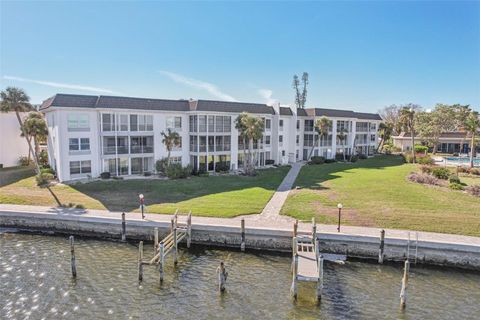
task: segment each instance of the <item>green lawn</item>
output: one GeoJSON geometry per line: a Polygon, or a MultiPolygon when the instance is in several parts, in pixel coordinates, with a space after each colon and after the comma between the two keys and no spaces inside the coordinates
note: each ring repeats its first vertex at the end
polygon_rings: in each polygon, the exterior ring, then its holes
{"type": "MultiPolygon", "coordinates": [[[[295,183],[300,189],[291,192],[282,210],[282,214],[288,215],[303,220],[307,220],[314,216],[319,223],[336,224],[338,212],[336,205],[341,202],[344,207],[342,211],[342,224],[428,231],[480,236],[480,198],[446,188],[423,185],[407,181],[406,176],[418,168],[411,164],[404,164],[401,158],[396,156],[381,156],[351,164],[338,163],[307,166],[303,167],[295,183]]],[[[471,184],[477,178],[465,178],[467,184],[471,184]]]]}
{"type": "Polygon", "coordinates": [[[166,181],[149,179],[132,180],[100,181],[69,186],[59,185],[50,188],[51,192],[47,189],[36,187],[34,177],[20,180],[0,188],[0,203],[7,203],[37,205],[57,205],[56,201],[52,195],[53,193],[62,204],[74,203],[83,205],[87,208],[96,209],[106,209],[116,211],[128,211],[138,210],[138,193],[144,194],[148,213],[172,213],[178,208],[182,213],[192,210],[192,214],[199,216],[232,217],[240,215],[260,213],[288,171],[288,166],[274,169],[259,170],[256,177],[236,176],[225,176],[193,177],[186,179],[166,181]]]}

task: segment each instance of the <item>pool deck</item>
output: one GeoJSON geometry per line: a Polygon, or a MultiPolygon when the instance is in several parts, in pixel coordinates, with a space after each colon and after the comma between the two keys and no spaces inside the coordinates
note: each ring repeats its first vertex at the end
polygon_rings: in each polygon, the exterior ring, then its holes
{"type": "MultiPolygon", "coordinates": [[[[0,204],[0,227],[7,227],[64,233],[81,234],[120,239],[121,221],[121,212],[35,206],[0,204]]],[[[239,247],[241,218],[245,219],[247,248],[278,251],[291,251],[293,220],[282,216],[278,219],[265,219],[260,214],[233,218],[192,217],[193,243],[231,247],[239,247]]],[[[425,263],[444,264],[480,270],[480,237],[403,230],[385,229],[385,255],[392,260],[402,260],[409,252],[411,258],[415,247],[416,234],[418,234],[418,259],[425,263]],[[410,251],[407,252],[409,232],[410,234],[410,251]]],[[[317,224],[317,233],[325,252],[345,254],[349,256],[375,259],[378,255],[380,228],[341,226],[341,232],[337,232],[337,226],[317,224]]],[[[153,235],[153,228],[158,227],[161,232],[168,232],[172,215],[147,214],[143,221],[140,213],[126,213],[127,239],[151,239],[153,235]]],[[[307,233],[311,231],[311,223],[299,223],[298,228],[299,233],[307,233]]]]}

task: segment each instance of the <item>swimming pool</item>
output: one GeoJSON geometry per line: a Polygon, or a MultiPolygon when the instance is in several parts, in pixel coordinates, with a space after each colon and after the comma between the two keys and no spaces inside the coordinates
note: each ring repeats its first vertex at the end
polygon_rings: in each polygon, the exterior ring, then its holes
{"type": "MultiPolygon", "coordinates": [[[[459,164],[469,164],[470,160],[470,158],[464,157],[444,157],[445,161],[451,163],[458,165],[459,164]]],[[[473,163],[474,161],[474,166],[480,166],[480,158],[474,158],[473,163]]]]}

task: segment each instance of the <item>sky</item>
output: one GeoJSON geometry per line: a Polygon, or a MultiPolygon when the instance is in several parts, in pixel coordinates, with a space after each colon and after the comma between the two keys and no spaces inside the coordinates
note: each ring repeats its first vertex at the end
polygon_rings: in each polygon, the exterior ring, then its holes
{"type": "Polygon", "coordinates": [[[386,105],[416,103],[427,109],[438,103],[454,103],[469,104],[475,109],[480,109],[480,1],[449,1],[273,2],[120,2],[106,1],[50,2],[2,1],[0,7],[0,89],[10,86],[24,88],[34,104],[38,103],[57,93],[116,95],[171,99],[204,99],[248,102],[294,104],[292,77],[305,71],[310,75],[306,107],[336,108],[375,113],[386,105]]]}

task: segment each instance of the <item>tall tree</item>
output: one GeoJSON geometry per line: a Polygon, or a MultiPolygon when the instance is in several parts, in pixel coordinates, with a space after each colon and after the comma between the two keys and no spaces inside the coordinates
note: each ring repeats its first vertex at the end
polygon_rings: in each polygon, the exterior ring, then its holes
{"type": "Polygon", "coordinates": [[[314,125],[314,129],[315,129],[313,145],[309,155],[308,160],[310,159],[313,153],[313,152],[318,140],[324,137],[328,137],[329,130],[332,128],[332,120],[331,120],[324,116],[323,116],[316,120],[316,121],[314,125]]]}
{"type": "Polygon", "coordinates": [[[240,136],[244,141],[248,141],[248,153],[246,153],[246,147],[244,144],[244,168],[245,174],[250,175],[255,175],[255,156],[253,150],[253,142],[261,140],[263,137],[264,127],[264,123],[263,119],[251,115],[245,112],[243,112],[236,118],[235,122],[235,126],[238,131],[240,136]]]}
{"type": "Polygon", "coordinates": [[[402,106],[398,106],[394,104],[389,106],[388,106],[379,111],[379,113],[384,123],[390,127],[391,127],[392,135],[396,136],[400,134],[402,130],[402,127],[400,121],[400,111],[402,108],[402,106]]]}
{"type": "Polygon", "coordinates": [[[348,131],[344,128],[341,129],[341,130],[337,132],[337,137],[343,147],[343,160],[346,161],[346,150],[345,141],[346,143],[348,131]]]}
{"type": "Polygon", "coordinates": [[[296,75],[293,76],[293,87],[295,90],[295,103],[298,109],[299,108],[305,108],[306,101],[307,95],[307,86],[309,82],[308,76],[309,77],[307,72],[304,72],[301,81],[300,81],[298,76],[296,75]]]}
{"type": "Polygon", "coordinates": [[[377,152],[382,149],[385,142],[389,140],[393,132],[393,123],[383,122],[379,124],[378,133],[380,137],[380,142],[377,147],[377,152]]]}
{"type": "Polygon", "coordinates": [[[25,134],[29,140],[34,142],[34,148],[37,159],[38,162],[39,160],[38,158],[40,153],[40,141],[44,141],[48,133],[48,129],[47,124],[44,117],[42,113],[38,112],[30,112],[27,116],[23,121],[23,134],[25,134]]]}
{"type": "Polygon", "coordinates": [[[163,138],[162,137],[162,142],[165,146],[167,150],[167,165],[171,164],[170,163],[170,159],[171,151],[172,151],[174,147],[179,146],[181,143],[181,138],[179,134],[175,131],[173,131],[169,128],[168,130],[167,128],[167,132],[162,131],[161,134],[163,138]]]}
{"type": "Polygon", "coordinates": [[[13,87],[8,87],[0,93],[1,100],[0,105],[1,112],[15,112],[21,131],[27,142],[29,149],[29,151],[32,155],[37,173],[38,174],[40,173],[40,169],[35,152],[30,141],[25,133],[23,123],[20,114],[21,112],[25,112],[32,111],[33,108],[29,101],[30,99],[28,95],[21,89],[13,87]]]}
{"type": "Polygon", "coordinates": [[[470,135],[470,167],[473,168],[474,164],[474,160],[476,148],[477,141],[476,140],[480,130],[480,120],[479,113],[475,111],[471,111],[465,121],[464,126],[465,129],[467,133],[467,135],[470,135]]]}
{"type": "Polygon", "coordinates": [[[412,153],[413,157],[413,163],[417,162],[416,161],[415,148],[415,133],[416,135],[415,126],[415,118],[416,110],[420,109],[418,105],[411,104],[404,105],[400,111],[400,115],[399,122],[403,130],[411,134],[412,153]]]}

